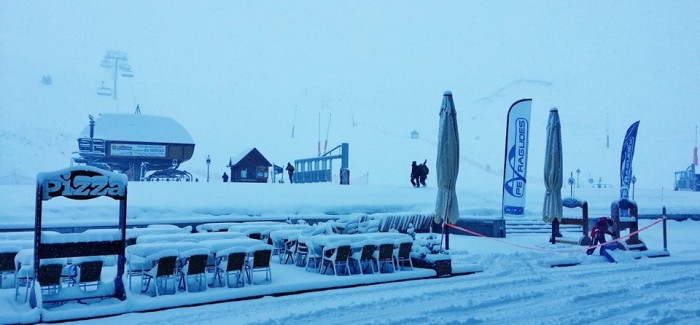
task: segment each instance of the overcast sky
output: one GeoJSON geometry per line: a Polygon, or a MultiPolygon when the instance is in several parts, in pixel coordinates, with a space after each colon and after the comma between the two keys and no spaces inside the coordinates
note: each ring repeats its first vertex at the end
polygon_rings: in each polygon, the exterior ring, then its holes
{"type": "MultiPolygon", "coordinates": [[[[439,2],[399,1],[373,2],[281,1],[257,2],[227,1],[134,1],[118,2],[96,1],[1,1],[0,6],[0,90],[1,128],[13,130],[29,125],[77,136],[87,122],[87,115],[109,112],[132,113],[137,103],[145,114],[168,115],[187,127],[198,146],[193,159],[200,165],[209,153],[219,162],[247,147],[263,147],[274,160],[291,160],[316,155],[318,138],[328,138],[329,146],[352,141],[357,163],[386,150],[400,162],[435,157],[435,146],[419,146],[415,155],[390,151],[391,141],[370,149],[356,135],[407,137],[414,129],[428,142],[437,136],[437,115],[443,91],[452,90],[460,119],[463,150],[482,166],[501,168],[505,115],[510,104],[521,98],[533,98],[531,174],[540,177],[547,112],[555,105],[561,112],[565,170],[580,168],[615,184],[619,150],[627,126],[641,119],[634,172],[651,187],[672,185],[673,171],[683,169],[691,162],[695,128],[700,118],[697,95],[700,91],[700,32],[700,5],[695,1],[631,1],[605,2],[547,1],[439,2]],[[98,65],[107,50],[126,51],[135,77],[118,79],[118,100],[95,95],[102,81],[111,86],[110,72],[98,65]],[[52,74],[53,87],[42,87],[39,82],[43,74],[52,74]],[[606,136],[610,136],[610,148],[605,147],[606,136]],[[353,121],[363,129],[352,129],[353,121]]],[[[360,163],[353,169],[362,174],[372,168],[360,163]]]]}

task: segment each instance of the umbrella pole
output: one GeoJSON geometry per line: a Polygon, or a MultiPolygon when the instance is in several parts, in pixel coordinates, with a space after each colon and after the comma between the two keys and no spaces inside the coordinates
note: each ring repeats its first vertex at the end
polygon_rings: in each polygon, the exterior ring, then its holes
{"type": "Polygon", "coordinates": [[[446,221],[443,225],[444,229],[445,239],[445,250],[448,250],[449,252],[449,232],[448,221],[446,221]]]}

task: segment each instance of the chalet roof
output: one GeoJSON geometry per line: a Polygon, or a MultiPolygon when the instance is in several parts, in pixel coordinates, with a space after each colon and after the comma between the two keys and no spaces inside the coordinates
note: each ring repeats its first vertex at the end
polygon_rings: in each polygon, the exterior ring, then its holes
{"type": "Polygon", "coordinates": [[[250,155],[256,155],[260,159],[268,166],[272,166],[272,165],[257,149],[253,147],[254,148],[249,148],[242,151],[237,155],[231,157],[229,165],[226,167],[237,167],[238,164],[243,160],[250,155]]]}
{"type": "MultiPolygon", "coordinates": [[[[194,144],[193,140],[190,135],[183,126],[171,118],[167,117],[149,115],[133,114],[100,114],[95,120],[94,137],[98,139],[103,139],[113,141],[123,141],[146,142],[163,143],[194,144]]],[[[80,133],[80,138],[87,138],[91,135],[89,125],[80,133]]]]}

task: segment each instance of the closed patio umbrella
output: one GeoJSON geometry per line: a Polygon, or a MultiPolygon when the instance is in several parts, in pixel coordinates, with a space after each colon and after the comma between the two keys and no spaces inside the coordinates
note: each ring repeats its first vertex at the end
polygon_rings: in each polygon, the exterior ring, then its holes
{"type": "Polygon", "coordinates": [[[548,222],[552,222],[552,237],[550,240],[553,244],[555,239],[559,234],[558,226],[563,214],[563,208],[561,194],[561,190],[563,183],[563,168],[562,155],[561,126],[557,108],[551,108],[547,128],[546,146],[544,168],[544,181],[546,190],[543,208],[543,221],[548,222]]]}
{"type": "MultiPolygon", "coordinates": [[[[459,168],[459,139],[455,108],[451,91],[444,92],[440,113],[438,143],[436,164],[438,193],[436,201],[435,220],[436,223],[448,222],[455,223],[459,218],[459,214],[457,198],[455,189],[459,168]]],[[[446,243],[446,248],[449,249],[449,238],[446,243]]]]}

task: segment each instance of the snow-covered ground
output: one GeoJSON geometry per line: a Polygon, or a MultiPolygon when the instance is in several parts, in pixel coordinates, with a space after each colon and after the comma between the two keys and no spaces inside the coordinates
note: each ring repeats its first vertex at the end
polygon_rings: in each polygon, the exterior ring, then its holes
{"type": "MultiPolygon", "coordinates": [[[[239,324],[390,324],[423,323],[459,324],[488,323],[580,324],[695,324],[700,318],[700,288],[696,285],[700,277],[700,254],[696,235],[700,229],[700,221],[668,221],[668,247],[671,257],[634,259],[629,253],[617,254],[618,263],[612,265],[599,255],[587,256],[580,247],[564,244],[550,245],[547,233],[525,234],[510,234],[504,239],[452,235],[450,241],[454,270],[475,269],[483,271],[472,275],[381,284],[276,297],[270,296],[273,292],[290,291],[428,276],[421,271],[400,272],[390,275],[339,277],[313,274],[295,266],[273,263],[273,283],[231,289],[214,288],[202,293],[179,294],[154,298],[138,295],[136,287],[125,304],[102,307],[71,304],[48,311],[44,316],[46,320],[68,317],[88,317],[104,313],[104,308],[127,312],[200,301],[227,299],[260,294],[263,298],[141,313],[134,312],[102,319],[79,321],[75,323],[94,324],[234,323],[239,324]],[[552,263],[572,260],[582,263],[574,267],[550,268],[552,263]]],[[[170,220],[249,218],[249,208],[262,218],[287,215],[314,216],[330,213],[369,212],[431,212],[436,193],[434,188],[351,186],[328,184],[133,183],[129,185],[129,222],[165,223],[170,220]],[[189,198],[187,204],[177,204],[184,194],[189,198]]],[[[108,198],[80,201],[57,198],[44,202],[47,218],[67,224],[109,223],[116,219],[116,202],[108,198]]],[[[0,321],[9,323],[36,319],[37,312],[13,300],[14,290],[6,284],[0,292],[0,321]]],[[[10,213],[2,215],[4,220],[19,214],[30,221],[33,217],[33,193],[20,186],[0,186],[4,194],[23,193],[4,203],[10,213]]],[[[666,194],[667,209],[700,214],[696,200],[680,200],[676,198],[695,193],[673,192],[666,194]]],[[[651,251],[663,250],[662,225],[658,223],[639,234],[651,251]]],[[[477,203],[461,204],[463,218],[483,218],[471,212],[492,205],[488,201],[462,194],[460,200],[477,203]]],[[[589,191],[587,196],[591,202],[604,201],[609,205],[611,192],[589,191]]],[[[532,194],[528,205],[533,212],[539,209],[541,198],[532,194]]],[[[641,220],[641,227],[652,224],[656,220],[641,220]]],[[[638,202],[642,208],[647,198],[639,198],[638,202]]],[[[488,219],[497,217],[488,211],[488,219]]]]}

